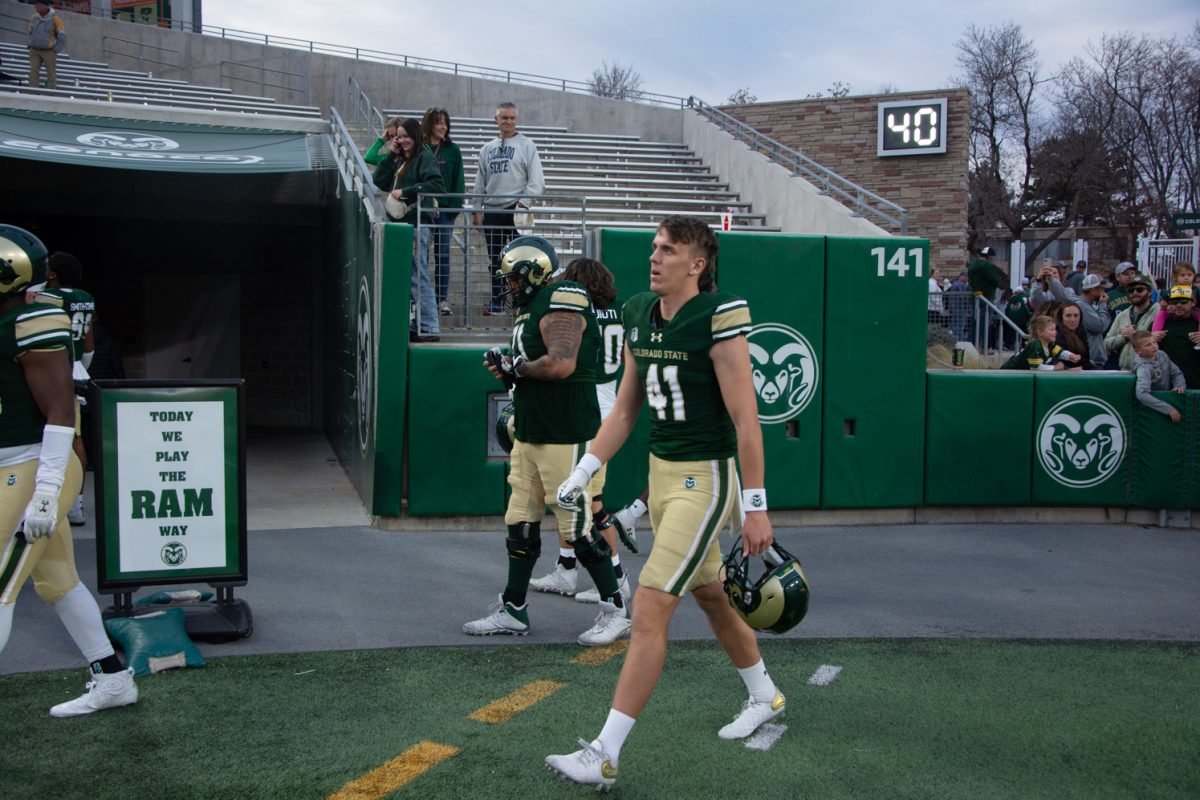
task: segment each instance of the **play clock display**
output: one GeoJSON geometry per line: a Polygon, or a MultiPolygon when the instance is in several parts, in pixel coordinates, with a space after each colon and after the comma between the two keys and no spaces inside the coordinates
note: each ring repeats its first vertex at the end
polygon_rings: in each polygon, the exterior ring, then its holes
{"type": "Polygon", "coordinates": [[[946,133],[947,99],[941,98],[922,100],[901,100],[878,103],[878,122],[877,155],[881,157],[946,153],[946,133]]]}

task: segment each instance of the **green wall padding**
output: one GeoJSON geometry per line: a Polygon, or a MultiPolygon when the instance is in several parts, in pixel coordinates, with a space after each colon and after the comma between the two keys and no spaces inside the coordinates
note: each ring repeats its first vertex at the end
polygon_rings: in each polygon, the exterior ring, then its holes
{"type": "Polygon", "coordinates": [[[1155,392],[1153,396],[1170,404],[1181,412],[1182,417],[1180,423],[1172,423],[1168,417],[1134,400],[1132,443],[1131,449],[1133,462],[1130,479],[1130,504],[1139,507],[1159,509],[1196,508],[1196,485],[1200,478],[1197,468],[1197,441],[1196,402],[1200,392],[1190,391],[1182,395],[1171,392],[1155,392]]]}
{"type": "Polygon", "coordinates": [[[447,515],[494,515],[504,513],[507,462],[487,460],[489,394],[503,390],[503,386],[482,365],[482,348],[473,347],[414,347],[409,350],[408,493],[408,513],[412,516],[447,515]]]}
{"type": "Polygon", "coordinates": [[[1034,445],[1031,500],[1034,505],[1097,506],[1123,506],[1129,502],[1131,469],[1134,459],[1131,455],[1131,429],[1136,401],[1133,394],[1134,378],[1130,373],[1102,372],[1034,372],[1034,410],[1031,437],[1034,445]]]}
{"type": "Polygon", "coordinates": [[[749,302],[754,329],[748,337],[764,445],[766,484],[771,509],[815,508],[820,504],[822,399],[821,392],[824,327],[823,289],[825,282],[825,237],[734,233],[720,233],[717,284],[723,290],[743,297],[749,302]]]}
{"type": "Polygon", "coordinates": [[[969,506],[1028,505],[1030,500],[1032,443],[1027,434],[1032,426],[1034,380],[1029,372],[980,370],[957,372],[931,371],[927,375],[925,446],[925,504],[931,506],[969,506]]]}
{"type": "Polygon", "coordinates": [[[410,225],[388,223],[380,226],[383,243],[376,280],[377,292],[377,357],[375,375],[375,426],[374,430],[375,468],[372,513],[381,516],[399,516],[402,510],[402,486],[405,434],[404,424],[407,400],[408,320],[413,229],[410,225]]]}
{"type": "MultiPolygon", "coordinates": [[[[919,239],[826,237],[825,325],[823,369],[822,508],[913,507],[923,502],[926,337],[928,293],[928,241],[919,239]]],[[[785,286],[801,305],[820,305],[819,297],[805,303],[805,291],[785,286]]]]}

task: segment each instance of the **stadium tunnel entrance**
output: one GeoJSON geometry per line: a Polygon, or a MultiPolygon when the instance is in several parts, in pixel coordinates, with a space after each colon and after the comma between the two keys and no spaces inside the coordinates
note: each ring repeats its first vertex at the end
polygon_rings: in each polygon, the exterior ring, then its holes
{"type": "MultiPolygon", "coordinates": [[[[97,299],[98,343],[119,353],[127,378],[244,378],[246,382],[246,423],[249,431],[320,431],[324,429],[323,369],[328,290],[337,280],[336,270],[327,270],[329,245],[324,233],[336,187],[336,170],[315,168],[273,172],[197,172],[134,168],[134,160],[114,167],[10,156],[0,149],[0,163],[6,191],[0,195],[0,220],[33,230],[51,249],[73,252],[85,267],[82,283],[97,299]]],[[[112,120],[96,121],[111,129],[112,120]]]]}

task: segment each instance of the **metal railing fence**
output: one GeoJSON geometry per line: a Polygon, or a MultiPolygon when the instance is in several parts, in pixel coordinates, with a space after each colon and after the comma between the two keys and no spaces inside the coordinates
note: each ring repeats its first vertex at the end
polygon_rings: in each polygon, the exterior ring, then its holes
{"type": "Polygon", "coordinates": [[[109,56],[115,56],[135,61],[138,65],[138,69],[148,72],[154,71],[146,68],[147,63],[164,69],[173,70],[182,75],[187,75],[188,71],[183,64],[183,57],[181,51],[171,48],[166,48],[147,43],[106,34],[102,38],[102,55],[105,62],[109,64],[109,56]],[[136,49],[135,53],[125,52],[110,46],[110,42],[118,42],[136,49]],[[146,55],[147,50],[161,54],[161,58],[146,55]],[[161,60],[172,54],[176,59],[172,61],[161,60]]]}
{"type": "Polygon", "coordinates": [[[696,97],[690,97],[687,101],[688,106],[754,150],[791,171],[794,175],[805,178],[818,187],[822,193],[837,198],[850,206],[854,214],[891,226],[901,235],[908,235],[908,213],[905,208],[878,195],[824,167],[801,153],[762,133],[738,119],[696,97]]]}

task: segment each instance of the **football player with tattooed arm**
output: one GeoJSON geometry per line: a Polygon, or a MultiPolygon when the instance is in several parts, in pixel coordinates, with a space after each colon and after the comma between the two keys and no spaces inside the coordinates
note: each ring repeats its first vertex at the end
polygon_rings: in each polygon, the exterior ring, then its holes
{"type": "MultiPolygon", "coordinates": [[[[499,276],[506,282],[515,314],[511,348],[493,348],[485,354],[484,365],[512,390],[515,425],[508,482],[512,489],[506,513],[508,566],[507,585],[487,616],[464,624],[463,631],[470,635],[527,634],[530,628],[526,599],[532,574],[541,551],[540,527],[550,495],[567,476],[600,426],[600,416],[596,390],[601,346],[599,330],[588,294],[582,285],[566,280],[550,283],[559,263],[553,246],[540,237],[526,236],[513,239],[500,253],[499,276]]],[[[600,612],[593,626],[577,638],[582,645],[605,645],[629,634],[630,612],[621,595],[611,559],[611,551],[603,538],[593,534],[591,508],[586,502],[575,509],[553,508],[559,532],[595,583],[599,593],[600,612]]]]}
{"type": "Polygon", "coordinates": [[[635,593],[632,637],[606,721],[598,737],[572,754],[547,756],[547,766],[570,780],[607,789],[615,783],[620,749],[650,698],[664,667],[670,621],[684,593],[689,591],[707,617],[714,634],[742,678],[750,696],[735,719],[717,732],[722,740],[742,739],[784,712],[785,699],[766,672],[754,631],[733,607],[720,578],[722,563],[717,534],[728,522],[741,523],[741,559],[765,553],[774,543],[764,487],[764,455],[746,334],[751,330],[750,312],[744,299],[712,290],[718,240],[704,221],[671,215],[656,229],[650,259],[650,291],[627,299],[623,311],[625,372],[613,411],[604,422],[591,447],[559,489],[558,504],[573,508],[592,475],[625,443],[645,402],[651,407],[649,505],[655,539],[635,593]],[[737,463],[748,488],[739,494],[737,463]]]}
{"type": "Polygon", "coordinates": [[[25,294],[46,280],[48,253],[38,237],[16,226],[0,225],[0,535],[4,536],[0,548],[0,652],[5,648],[11,631],[14,606],[24,582],[32,575],[36,593],[54,609],[89,664],[90,678],[83,696],[54,706],[49,713],[56,717],[79,716],[136,702],[139,695],[130,670],[125,669],[108,640],[97,603],[76,573],[70,527],[65,517],[82,481],[82,466],[73,452],[76,412],[72,374],[71,321],[59,306],[35,302],[26,304],[25,294]]]}

